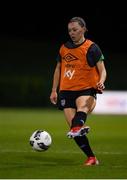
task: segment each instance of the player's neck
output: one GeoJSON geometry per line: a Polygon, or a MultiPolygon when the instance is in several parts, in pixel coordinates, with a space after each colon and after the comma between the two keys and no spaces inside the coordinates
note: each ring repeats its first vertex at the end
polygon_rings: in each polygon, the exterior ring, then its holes
{"type": "Polygon", "coordinates": [[[85,41],[85,37],[82,37],[79,41],[75,42],[76,45],[80,45],[81,44],[85,41]]]}

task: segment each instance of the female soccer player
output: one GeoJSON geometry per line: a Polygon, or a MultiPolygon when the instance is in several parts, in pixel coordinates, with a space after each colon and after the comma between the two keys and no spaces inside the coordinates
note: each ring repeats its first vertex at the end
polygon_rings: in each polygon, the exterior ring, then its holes
{"type": "Polygon", "coordinates": [[[104,57],[101,50],[98,45],[94,42],[86,38],[85,35],[87,29],[85,21],[80,17],[73,17],[68,23],[68,32],[71,39],[65,43],[61,45],[57,59],[57,64],[54,73],[52,89],[50,97],[51,102],[58,105],[59,109],[63,110],[67,121],[70,127],[70,131],[66,134],[69,138],[73,138],[82,151],[87,155],[87,159],[83,165],[95,165],[100,164],[90,146],[88,139],[86,135],[89,131],[90,127],[85,125],[88,113],[92,112],[95,107],[96,103],[96,94],[98,93],[102,94],[105,87],[104,83],[106,79],[106,69],[104,63],[104,57]]]}

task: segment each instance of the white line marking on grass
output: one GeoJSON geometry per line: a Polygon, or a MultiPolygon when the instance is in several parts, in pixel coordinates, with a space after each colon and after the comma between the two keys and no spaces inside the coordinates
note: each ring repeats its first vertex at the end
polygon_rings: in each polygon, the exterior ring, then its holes
{"type": "MultiPolygon", "coordinates": [[[[12,153],[10,152],[15,153],[34,153],[38,151],[32,150],[17,150],[11,149],[13,150],[2,149],[1,151],[0,149],[0,153],[10,153],[8,152],[12,153]]],[[[74,151],[69,150],[71,151],[68,150],[60,150],[62,149],[55,151],[53,150],[49,152],[52,153],[57,153],[55,154],[59,153],[57,154],[61,153],[59,154],[64,153],[66,154],[67,153],[79,154],[82,152],[78,151],[80,152],[74,151]]],[[[43,151],[42,150],[42,152],[43,152],[43,151]]],[[[44,152],[45,152],[45,151],[44,150],[44,152]]],[[[47,152],[47,151],[46,150],[46,152],[47,152]]]]}
{"type": "Polygon", "coordinates": [[[126,152],[116,152],[104,151],[99,151],[96,153],[101,154],[109,154],[114,155],[112,154],[116,155],[127,154],[126,152]]]}
{"type": "MultiPolygon", "coordinates": [[[[15,153],[34,153],[38,151],[30,150],[20,150],[22,149],[18,150],[12,149],[10,150],[6,149],[2,149],[1,148],[0,153],[10,153],[8,152],[12,153],[10,152],[15,153]]],[[[60,150],[50,150],[50,153],[54,153],[58,154],[61,153],[59,154],[63,153],[68,154],[68,153],[75,154],[81,154],[81,153],[80,149],[79,151],[76,151],[72,150],[74,151],[70,150],[64,150],[58,149],[60,150]]],[[[126,155],[127,153],[127,152],[117,152],[103,151],[96,151],[97,154],[103,154],[107,155],[105,154],[110,155],[123,155],[121,154],[126,155]]]]}

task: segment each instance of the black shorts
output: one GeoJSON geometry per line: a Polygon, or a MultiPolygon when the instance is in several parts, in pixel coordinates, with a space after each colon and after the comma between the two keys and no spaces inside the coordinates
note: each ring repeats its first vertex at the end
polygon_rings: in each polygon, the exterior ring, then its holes
{"type": "Polygon", "coordinates": [[[65,108],[75,108],[76,110],[76,99],[81,96],[93,96],[96,100],[96,90],[93,88],[88,89],[79,91],[60,91],[59,93],[57,107],[58,105],[58,109],[63,110],[65,108]]]}

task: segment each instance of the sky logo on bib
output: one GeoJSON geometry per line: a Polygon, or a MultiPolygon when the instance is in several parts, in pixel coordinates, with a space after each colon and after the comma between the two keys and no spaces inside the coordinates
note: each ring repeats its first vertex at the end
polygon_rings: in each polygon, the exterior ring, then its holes
{"type": "Polygon", "coordinates": [[[71,71],[73,70],[67,70],[65,67],[64,76],[65,77],[66,77],[70,79],[71,80],[75,72],[75,70],[71,71]]]}

